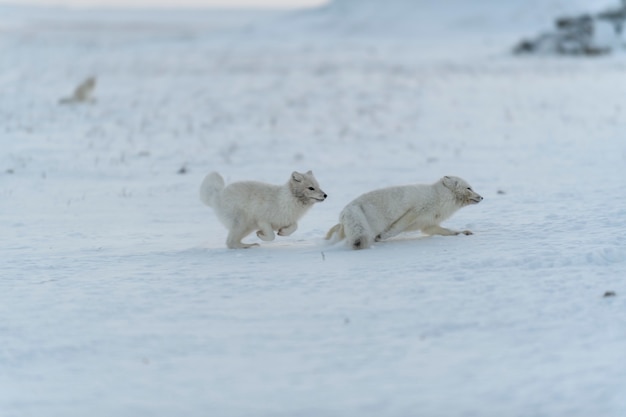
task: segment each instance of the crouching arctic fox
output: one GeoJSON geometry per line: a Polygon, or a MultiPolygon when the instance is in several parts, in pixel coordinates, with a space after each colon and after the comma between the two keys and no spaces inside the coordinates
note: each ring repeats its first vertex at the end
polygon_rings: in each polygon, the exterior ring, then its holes
{"type": "Polygon", "coordinates": [[[275,239],[274,230],[281,236],[287,236],[293,233],[297,228],[297,222],[314,203],[324,201],[327,196],[320,188],[312,172],[303,173],[293,172],[289,181],[284,185],[274,185],[253,181],[246,181],[233,183],[225,187],[224,179],[215,171],[206,176],[200,188],[200,198],[207,205],[213,208],[219,219],[229,231],[226,243],[229,248],[248,248],[259,245],[242,243],[241,239],[256,230],[257,236],[264,241],[270,241],[275,239]]]}
{"type": "Polygon", "coordinates": [[[461,233],[468,235],[472,234],[470,230],[456,231],[441,227],[440,223],[448,218],[459,209],[467,205],[479,203],[484,198],[472,190],[467,182],[457,177],[446,176],[430,186],[419,184],[384,188],[365,193],[348,204],[341,213],[339,219],[340,223],[331,228],[326,236],[327,241],[336,234],[339,240],[346,238],[349,245],[354,249],[368,248],[373,242],[388,239],[402,232],[419,230],[428,235],[457,235],[461,233]]]}

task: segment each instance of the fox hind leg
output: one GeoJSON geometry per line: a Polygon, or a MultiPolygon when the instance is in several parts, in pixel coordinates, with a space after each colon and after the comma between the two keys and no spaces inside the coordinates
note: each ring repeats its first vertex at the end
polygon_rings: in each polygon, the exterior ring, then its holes
{"type": "Polygon", "coordinates": [[[229,230],[229,232],[226,243],[228,248],[233,249],[248,248],[256,246],[260,246],[257,244],[246,244],[241,241],[244,237],[248,235],[252,230],[244,224],[242,224],[239,222],[235,222],[229,230]]]}
{"type": "Polygon", "coordinates": [[[358,205],[359,206],[351,206],[343,210],[340,220],[349,245],[353,250],[370,248],[372,241],[372,232],[366,215],[362,206],[358,205]]]}
{"type": "Polygon", "coordinates": [[[357,237],[352,240],[351,245],[352,249],[356,250],[368,248],[371,244],[367,236],[363,235],[358,237],[357,237]]]}

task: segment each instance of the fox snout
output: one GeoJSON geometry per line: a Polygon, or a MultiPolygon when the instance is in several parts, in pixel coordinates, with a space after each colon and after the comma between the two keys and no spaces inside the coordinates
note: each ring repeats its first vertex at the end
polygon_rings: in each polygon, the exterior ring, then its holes
{"type": "Polygon", "coordinates": [[[476,193],[472,193],[474,194],[470,197],[470,203],[473,204],[477,204],[483,200],[483,197],[480,195],[476,193]]]}

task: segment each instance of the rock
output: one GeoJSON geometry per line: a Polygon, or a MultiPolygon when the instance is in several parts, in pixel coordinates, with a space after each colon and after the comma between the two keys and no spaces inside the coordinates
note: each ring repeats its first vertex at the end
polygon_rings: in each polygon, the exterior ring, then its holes
{"type": "MultiPolygon", "coordinates": [[[[555,31],[542,34],[533,39],[523,39],[512,49],[515,54],[541,53],[545,54],[568,55],[598,56],[611,53],[615,47],[623,48],[624,42],[622,38],[623,27],[626,21],[626,3],[619,8],[595,14],[586,14],[571,17],[567,16],[555,19],[555,31]],[[602,29],[606,29],[608,23],[613,29],[613,35],[608,38],[602,29]]],[[[610,32],[610,28],[605,31],[610,32]]]]}

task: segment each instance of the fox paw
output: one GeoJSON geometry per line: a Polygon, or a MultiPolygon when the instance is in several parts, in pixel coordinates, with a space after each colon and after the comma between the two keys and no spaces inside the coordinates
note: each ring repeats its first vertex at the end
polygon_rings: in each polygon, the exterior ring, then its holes
{"type": "Polygon", "coordinates": [[[297,228],[297,224],[294,223],[285,227],[280,228],[277,233],[280,236],[288,236],[292,234],[297,228]]]}
{"type": "Polygon", "coordinates": [[[227,244],[227,247],[230,249],[247,249],[260,246],[260,245],[256,243],[250,244],[240,242],[238,243],[231,243],[227,244]]]}
{"type": "Polygon", "coordinates": [[[269,241],[274,240],[275,237],[273,233],[270,235],[269,236],[263,233],[264,232],[260,230],[256,232],[256,233],[259,238],[264,241],[269,241]]]}

